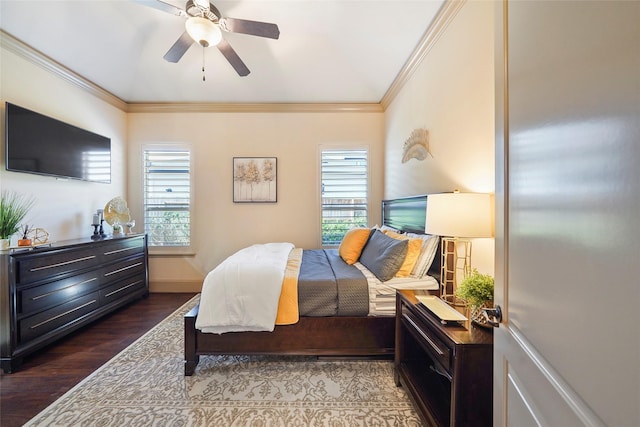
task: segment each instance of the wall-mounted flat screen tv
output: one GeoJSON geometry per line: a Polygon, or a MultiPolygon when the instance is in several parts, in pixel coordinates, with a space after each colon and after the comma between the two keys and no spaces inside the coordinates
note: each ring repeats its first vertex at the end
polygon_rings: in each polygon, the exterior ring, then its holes
{"type": "Polygon", "coordinates": [[[13,104],[6,102],[6,167],[8,171],[21,172],[106,183],[111,183],[111,140],[108,138],[13,104]]]}

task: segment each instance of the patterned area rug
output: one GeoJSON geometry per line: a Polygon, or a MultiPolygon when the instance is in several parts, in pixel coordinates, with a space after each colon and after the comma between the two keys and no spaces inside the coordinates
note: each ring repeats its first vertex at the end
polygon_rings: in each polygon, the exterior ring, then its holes
{"type": "Polygon", "coordinates": [[[31,420],[25,426],[300,426],[420,426],[420,421],[403,389],[395,386],[393,379],[393,365],[392,361],[346,360],[320,360],[310,357],[210,356],[202,357],[194,375],[190,377],[183,376],[183,315],[198,301],[195,297],[31,420]]]}

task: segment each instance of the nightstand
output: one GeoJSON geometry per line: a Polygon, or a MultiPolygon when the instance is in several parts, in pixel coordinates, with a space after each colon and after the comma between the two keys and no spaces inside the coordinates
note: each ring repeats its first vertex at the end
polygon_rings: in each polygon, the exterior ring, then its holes
{"type": "Polygon", "coordinates": [[[396,299],[395,376],[396,385],[405,387],[424,423],[431,426],[492,426],[493,339],[493,330],[470,324],[469,329],[455,322],[446,325],[417,300],[413,291],[398,291],[396,299]]]}

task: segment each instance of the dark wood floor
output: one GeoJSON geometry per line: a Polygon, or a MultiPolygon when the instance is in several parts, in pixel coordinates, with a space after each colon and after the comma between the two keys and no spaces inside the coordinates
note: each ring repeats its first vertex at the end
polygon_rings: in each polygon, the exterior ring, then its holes
{"type": "Polygon", "coordinates": [[[53,344],[24,359],[22,367],[13,374],[0,373],[0,426],[6,427],[21,426],[106,362],[117,354],[195,295],[191,293],[151,293],[148,298],[137,301],[89,325],[53,344]]]}

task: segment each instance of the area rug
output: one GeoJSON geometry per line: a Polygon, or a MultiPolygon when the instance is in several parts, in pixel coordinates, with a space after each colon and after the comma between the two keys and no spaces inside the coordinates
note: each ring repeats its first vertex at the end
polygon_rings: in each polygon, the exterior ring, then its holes
{"type": "Polygon", "coordinates": [[[28,422],[26,426],[265,426],[420,426],[420,421],[404,390],[393,383],[393,362],[386,360],[324,360],[311,357],[263,356],[202,356],[193,376],[185,378],[183,364],[183,315],[199,300],[197,296],[191,300],[28,422]]]}

